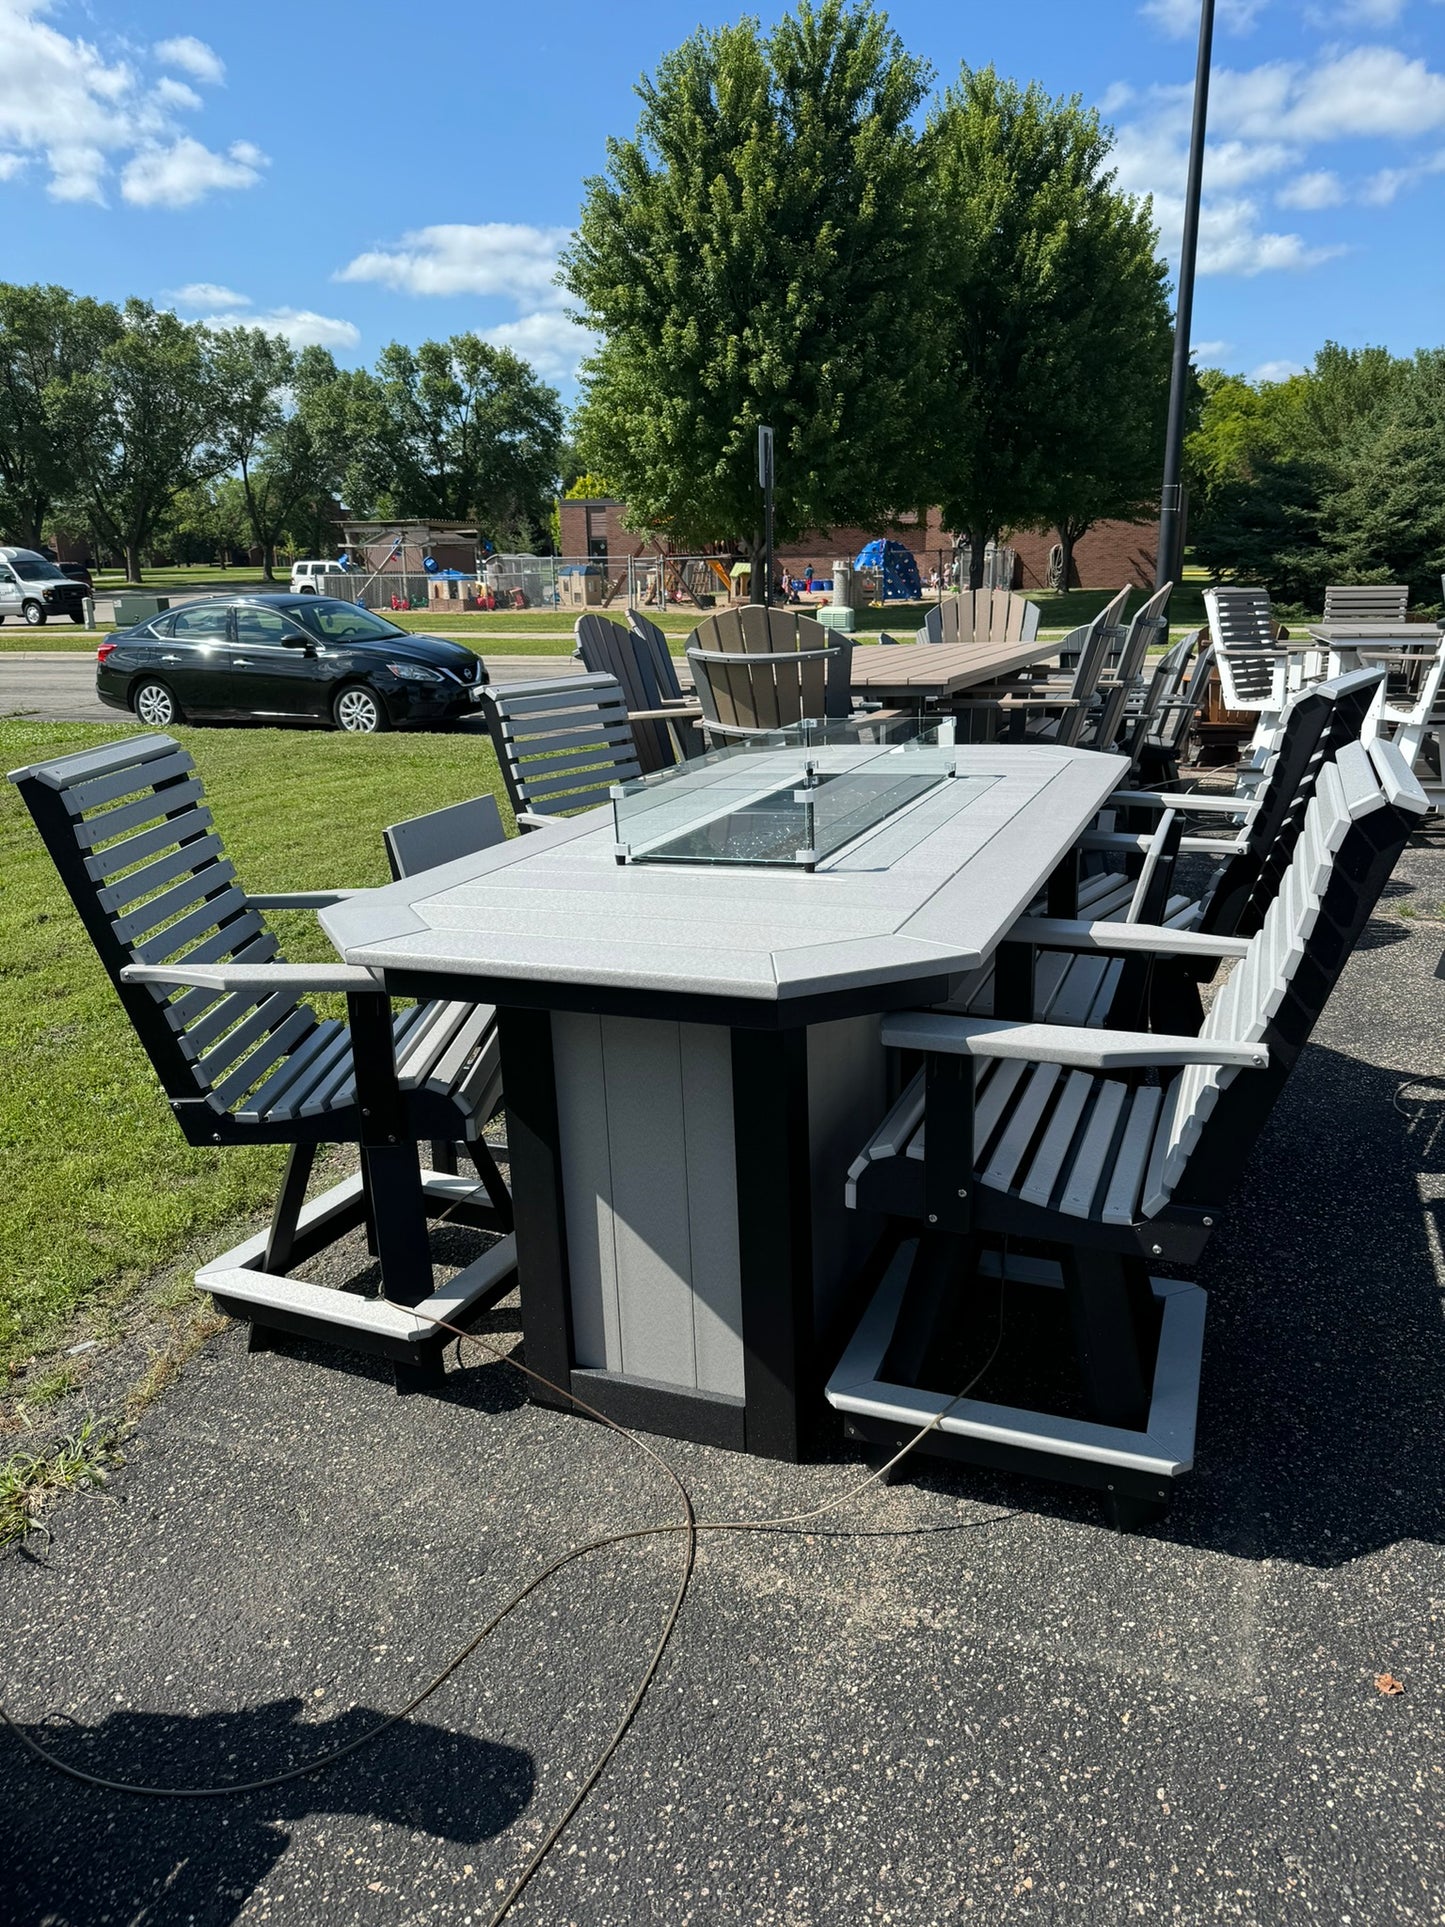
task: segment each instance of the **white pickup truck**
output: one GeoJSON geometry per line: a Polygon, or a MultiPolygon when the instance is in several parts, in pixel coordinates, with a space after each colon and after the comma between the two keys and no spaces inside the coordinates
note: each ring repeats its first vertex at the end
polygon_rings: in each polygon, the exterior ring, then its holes
{"type": "Polygon", "coordinates": [[[292,593],[322,593],[321,578],[338,570],[335,560],[323,560],[307,559],[294,562],[291,569],[290,586],[292,593]]]}

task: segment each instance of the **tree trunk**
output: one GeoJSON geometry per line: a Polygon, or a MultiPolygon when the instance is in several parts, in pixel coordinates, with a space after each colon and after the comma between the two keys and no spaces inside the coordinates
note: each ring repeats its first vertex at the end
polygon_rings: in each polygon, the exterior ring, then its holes
{"type": "Polygon", "coordinates": [[[275,581],[275,548],[273,543],[272,545],[263,545],[263,562],[262,566],[263,580],[270,583],[275,581]]]}
{"type": "Polygon", "coordinates": [[[970,530],[968,536],[970,547],[969,580],[969,589],[975,593],[983,587],[986,545],[988,537],[986,531],[970,530]]]}
{"type": "Polygon", "coordinates": [[[123,546],[126,580],[131,583],[141,583],[142,577],[138,544],[128,540],[123,546]]]}
{"type": "Polygon", "coordinates": [[[1074,537],[1070,527],[1066,524],[1057,528],[1061,553],[1060,588],[1066,592],[1072,587],[1074,537]]]}

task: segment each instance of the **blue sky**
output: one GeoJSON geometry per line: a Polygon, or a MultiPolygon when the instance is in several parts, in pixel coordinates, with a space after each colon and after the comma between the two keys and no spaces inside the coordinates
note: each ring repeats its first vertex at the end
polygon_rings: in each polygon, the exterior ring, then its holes
{"type": "MultiPolygon", "coordinates": [[[[583,176],[601,166],[605,138],[635,125],[634,80],[697,24],[735,19],[741,7],[559,1],[537,10],[483,0],[435,0],[413,13],[371,0],[259,0],[201,8],[164,0],[0,0],[0,275],[54,281],[109,299],[138,293],[193,317],[246,318],[331,347],[344,362],[369,360],[385,342],[476,328],[514,346],[568,391],[582,341],[551,282],[557,250],[575,219],[583,176]]],[[[1199,359],[1253,374],[1283,373],[1306,362],[1325,337],[1407,352],[1445,339],[1445,0],[1220,0],[1195,336],[1199,359]]],[[[1198,0],[903,0],[889,12],[907,45],[950,79],[963,57],[1099,104],[1119,131],[1119,178],[1132,191],[1153,193],[1166,251],[1177,243],[1198,0]]]]}

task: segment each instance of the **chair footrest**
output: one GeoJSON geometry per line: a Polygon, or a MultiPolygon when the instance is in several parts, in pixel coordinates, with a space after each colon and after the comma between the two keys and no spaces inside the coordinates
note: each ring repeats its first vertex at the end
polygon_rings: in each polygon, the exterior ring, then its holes
{"type": "MultiPolygon", "coordinates": [[[[944,1413],[936,1428],[955,1439],[1006,1448],[1048,1461],[1054,1476],[1068,1480],[1073,1466],[1102,1466],[1153,1479],[1176,1479],[1192,1467],[1207,1294],[1199,1286],[1182,1281],[1156,1277],[1150,1281],[1162,1314],[1148,1424],[1141,1432],[968,1398],[954,1402],[945,1394],[892,1383],[878,1377],[895,1333],[916,1241],[902,1241],[825,1391],[828,1402],[838,1411],[916,1431],[944,1413]]],[[[1022,1282],[1063,1286],[1057,1266],[1035,1260],[1010,1260],[1007,1275],[1022,1282]]]]}
{"type": "MultiPolygon", "coordinates": [[[[227,1314],[302,1335],[336,1340],[344,1332],[346,1345],[406,1364],[440,1347],[450,1337],[433,1320],[457,1323],[475,1310],[494,1302],[510,1290],[516,1270],[515,1238],[507,1235],[445,1285],[412,1307],[273,1274],[261,1269],[268,1236],[260,1232],[202,1267],[194,1276],[198,1288],[212,1295],[227,1314]]],[[[313,1251],[324,1247],[328,1224],[341,1230],[355,1222],[362,1181],[355,1173],[305,1206],[298,1219],[297,1238],[313,1251]]],[[[487,1198],[482,1186],[465,1178],[426,1171],[422,1182],[429,1206],[441,1210],[487,1198]]]]}

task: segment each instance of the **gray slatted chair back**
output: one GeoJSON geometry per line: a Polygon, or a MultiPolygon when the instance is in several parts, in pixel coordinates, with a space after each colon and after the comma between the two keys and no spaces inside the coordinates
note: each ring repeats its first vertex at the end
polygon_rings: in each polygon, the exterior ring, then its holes
{"type": "Polygon", "coordinates": [[[1089,623],[1078,628],[1066,639],[1061,659],[1066,651],[1072,658],[1072,674],[1066,687],[1060,691],[1071,706],[1063,709],[1041,729],[1030,734],[1047,734],[1049,740],[1062,747],[1078,745],[1090,724],[1090,706],[1095,696],[1108,651],[1112,643],[1131,589],[1127,584],[1089,623]]]}
{"type": "Polygon", "coordinates": [[[845,719],[851,712],[850,690],[851,644],[812,618],[787,610],[750,605],[711,616],[698,625],[687,654],[709,733],[726,738],[785,728],[803,721],[845,719]]]}
{"type": "Polygon", "coordinates": [[[645,774],[673,766],[678,761],[668,723],[635,713],[662,708],[665,698],[657,677],[651,651],[640,648],[636,632],[594,612],[579,617],[575,623],[576,652],[588,672],[612,676],[620,686],[629,716],[638,763],[645,774]]]}
{"type": "Polygon", "coordinates": [[[514,812],[559,816],[608,803],[610,785],[642,775],[621,686],[610,674],[591,675],[487,686],[483,696],[491,736],[514,812]]]}
{"type": "Polygon", "coordinates": [[[1426,799],[1393,745],[1346,743],[1333,762],[1323,765],[1289,869],[1249,948],[1212,1004],[1200,1035],[1263,1043],[1269,1051],[1268,1069],[1246,1073],[1232,1067],[1189,1065],[1167,1088],[1139,1206],[1146,1217],[1227,1197],[1371,912],[1406,841],[1429,809],[1426,799]]]}
{"type": "Polygon", "coordinates": [[[1090,746],[1107,752],[1115,748],[1123,731],[1129,702],[1141,691],[1144,667],[1149,649],[1168,639],[1166,607],[1174,586],[1166,583],[1141,605],[1124,631],[1117,649],[1111,647],[1106,658],[1106,672],[1114,685],[1106,690],[1088,740],[1090,746]]]}
{"type": "Polygon", "coordinates": [[[627,612],[627,625],[652,667],[652,672],[664,701],[681,701],[684,695],[679,682],[676,663],[671,653],[665,632],[639,609],[631,606],[627,612]]]}
{"type": "Polygon", "coordinates": [[[1326,585],[1324,604],[1324,618],[1326,622],[1349,620],[1367,624],[1404,623],[1408,614],[1409,590],[1407,585],[1378,584],[1374,585],[1326,585]]]}
{"type": "Polygon", "coordinates": [[[195,1142],[212,1142],[217,1112],[228,1113],[319,1030],[318,1019],[308,1004],[284,992],[186,990],[176,997],[164,986],[121,982],[126,965],[170,962],[264,964],[281,961],[280,945],[242,889],[222,847],[190,755],[167,735],[147,735],[11,773],[57,869],[187,1136],[195,1142]]]}
{"type": "Polygon", "coordinates": [[[1264,587],[1208,588],[1204,597],[1225,708],[1244,711],[1259,711],[1281,707],[1283,693],[1278,680],[1281,666],[1269,593],[1264,587]]]}
{"type": "Polygon", "coordinates": [[[393,880],[399,880],[505,842],[506,833],[495,798],[488,794],[385,827],[383,837],[393,880]]]}

